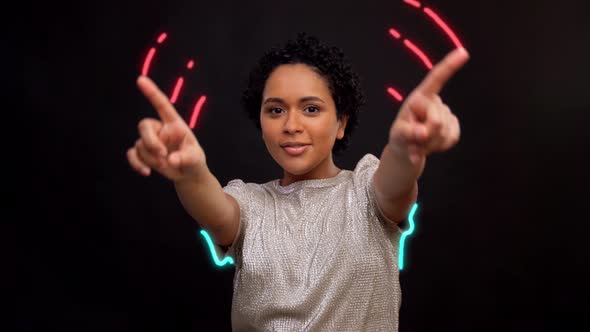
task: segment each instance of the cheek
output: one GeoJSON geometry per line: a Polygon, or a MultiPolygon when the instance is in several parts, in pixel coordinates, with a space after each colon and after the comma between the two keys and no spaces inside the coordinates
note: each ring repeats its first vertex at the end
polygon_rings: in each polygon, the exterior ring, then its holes
{"type": "Polygon", "coordinates": [[[338,128],[332,121],[328,121],[318,126],[314,126],[314,131],[316,139],[318,139],[320,144],[328,149],[333,144],[336,139],[338,132],[338,128]]]}
{"type": "Polygon", "coordinates": [[[267,144],[274,142],[277,138],[276,137],[275,130],[273,130],[273,126],[270,124],[261,122],[261,133],[263,141],[267,144]]]}
{"type": "Polygon", "coordinates": [[[265,139],[267,138],[269,134],[268,131],[269,131],[268,127],[268,123],[261,119],[260,123],[262,138],[265,139]]]}

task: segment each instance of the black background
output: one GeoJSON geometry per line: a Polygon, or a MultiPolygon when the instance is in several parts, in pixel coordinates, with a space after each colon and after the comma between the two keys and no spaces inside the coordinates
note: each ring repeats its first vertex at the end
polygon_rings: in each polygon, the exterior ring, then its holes
{"type": "MultiPolygon", "coordinates": [[[[335,160],[340,167],[351,169],[366,152],[379,156],[399,104],[386,93],[386,86],[396,86],[405,96],[427,74],[421,62],[386,31],[393,26],[421,47],[436,62],[453,47],[450,41],[424,14],[400,0],[362,2],[358,1],[154,2],[144,1],[34,4],[27,11],[28,32],[19,37],[24,49],[24,92],[27,147],[23,151],[27,174],[19,191],[19,236],[14,254],[19,280],[13,305],[17,330],[164,331],[229,330],[233,269],[215,267],[195,224],[181,206],[171,183],[157,174],[145,179],[130,170],[124,154],[137,138],[137,124],[141,118],[157,116],[134,86],[145,55],[162,31],[170,35],[159,48],[150,75],[167,92],[181,73],[187,79],[176,109],[188,120],[195,101],[202,93],[208,97],[195,131],[207,155],[208,165],[223,185],[235,177],[251,182],[265,182],[282,174],[268,155],[259,134],[240,109],[239,99],[248,71],[266,48],[280,44],[300,30],[314,34],[329,44],[341,47],[362,79],[368,100],[349,149],[335,160]],[[189,72],[183,69],[187,59],[196,59],[197,67],[189,72]]],[[[449,152],[430,156],[421,180],[416,232],[406,242],[406,266],[400,277],[403,292],[400,331],[529,331],[586,330],[588,313],[587,184],[586,166],[590,43],[587,13],[582,1],[431,1],[423,2],[437,11],[456,30],[472,57],[465,67],[448,83],[441,95],[461,121],[462,141],[449,152]]]]}

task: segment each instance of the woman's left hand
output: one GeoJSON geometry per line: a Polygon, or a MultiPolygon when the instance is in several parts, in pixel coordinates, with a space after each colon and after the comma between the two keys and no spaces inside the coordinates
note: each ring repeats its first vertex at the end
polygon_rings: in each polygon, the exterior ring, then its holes
{"type": "Polygon", "coordinates": [[[469,56],[466,50],[460,48],[452,51],[440,62],[434,66],[425,78],[406,99],[391,127],[389,134],[389,143],[395,152],[408,157],[411,162],[422,170],[424,166],[425,159],[430,153],[446,151],[452,147],[459,141],[460,133],[460,126],[457,117],[452,113],[450,108],[443,102],[439,95],[444,85],[453,75],[468,60],[469,56]]]}

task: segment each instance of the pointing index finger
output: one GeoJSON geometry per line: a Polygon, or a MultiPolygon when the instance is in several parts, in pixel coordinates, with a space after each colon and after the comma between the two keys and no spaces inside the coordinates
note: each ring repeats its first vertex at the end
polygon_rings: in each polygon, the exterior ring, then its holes
{"type": "Polygon", "coordinates": [[[440,62],[435,65],[421,83],[418,88],[424,95],[434,95],[439,93],[447,82],[454,74],[458,70],[462,67],[469,58],[469,55],[464,48],[458,48],[447,54],[440,62]]]}
{"type": "Polygon", "coordinates": [[[150,102],[156,110],[160,117],[163,122],[171,122],[176,121],[181,117],[170,102],[168,98],[157,86],[151,79],[146,76],[141,75],[137,80],[137,84],[139,88],[144,95],[150,102]]]}

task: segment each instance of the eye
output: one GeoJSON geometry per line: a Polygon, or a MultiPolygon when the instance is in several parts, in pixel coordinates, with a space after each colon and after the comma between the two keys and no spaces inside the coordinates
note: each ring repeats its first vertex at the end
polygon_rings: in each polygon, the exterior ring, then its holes
{"type": "Polygon", "coordinates": [[[320,111],[318,107],[314,106],[308,106],[305,110],[309,113],[318,113],[320,111]]]}
{"type": "Polygon", "coordinates": [[[270,113],[272,115],[277,115],[283,112],[284,111],[280,108],[276,107],[272,107],[268,109],[268,113],[270,113]]]}

